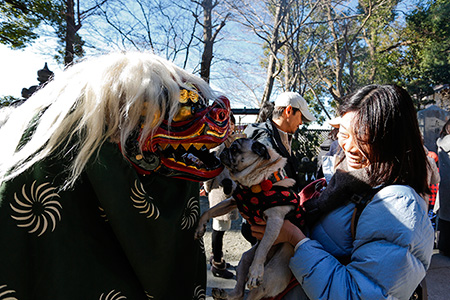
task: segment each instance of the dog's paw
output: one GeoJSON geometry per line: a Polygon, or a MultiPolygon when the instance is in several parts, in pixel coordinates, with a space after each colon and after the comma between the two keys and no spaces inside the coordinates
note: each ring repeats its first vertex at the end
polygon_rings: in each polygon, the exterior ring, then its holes
{"type": "Polygon", "coordinates": [[[263,283],[264,267],[265,266],[259,264],[257,265],[253,265],[250,267],[249,274],[249,278],[247,282],[247,286],[249,289],[253,289],[258,287],[263,283]]]}
{"type": "Polygon", "coordinates": [[[200,225],[202,224],[199,224],[195,232],[194,237],[196,239],[201,239],[204,235],[206,231],[206,224],[200,225]]]}
{"type": "Polygon", "coordinates": [[[228,299],[228,295],[226,291],[224,289],[214,288],[213,288],[211,292],[213,299],[218,300],[228,299]]]}

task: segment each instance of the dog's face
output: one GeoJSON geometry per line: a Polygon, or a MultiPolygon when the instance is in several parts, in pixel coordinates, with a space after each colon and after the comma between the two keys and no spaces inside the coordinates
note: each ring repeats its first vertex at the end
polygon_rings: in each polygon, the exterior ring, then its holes
{"type": "Polygon", "coordinates": [[[230,172],[230,174],[234,175],[248,169],[252,170],[256,168],[255,162],[263,160],[269,160],[270,156],[267,147],[263,144],[257,141],[250,139],[246,138],[242,138],[234,141],[229,148],[225,148],[222,152],[220,156],[221,161],[230,172]]]}

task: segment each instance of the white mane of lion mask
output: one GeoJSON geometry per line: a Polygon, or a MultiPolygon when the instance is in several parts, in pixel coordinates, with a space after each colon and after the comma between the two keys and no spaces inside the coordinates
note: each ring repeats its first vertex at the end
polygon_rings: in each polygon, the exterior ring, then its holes
{"type": "Polygon", "coordinates": [[[222,165],[209,150],[224,141],[228,135],[230,106],[228,99],[216,96],[204,81],[156,55],[145,53],[130,52],[126,53],[115,53],[85,60],[70,67],[41,89],[15,110],[0,131],[0,137],[3,142],[0,152],[1,157],[6,158],[0,164],[0,179],[5,180],[13,178],[39,161],[56,151],[71,152],[74,157],[66,187],[72,186],[83,170],[88,160],[105,141],[116,142],[124,155],[140,173],[159,172],[164,175],[198,181],[203,181],[217,176],[222,170],[222,165]]]}

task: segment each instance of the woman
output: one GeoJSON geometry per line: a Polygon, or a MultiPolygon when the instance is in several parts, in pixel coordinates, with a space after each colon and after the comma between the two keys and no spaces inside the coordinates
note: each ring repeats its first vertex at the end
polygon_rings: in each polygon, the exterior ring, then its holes
{"type": "MultiPolygon", "coordinates": [[[[304,291],[303,299],[408,299],[425,275],[431,259],[433,244],[433,231],[426,212],[427,204],[418,194],[428,193],[427,180],[427,162],[412,100],[406,91],[400,87],[388,85],[384,86],[372,85],[362,88],[348,98],[339,108],[340,117],[331,122],[339,128],[338,139],[343,152],[343,157],[337,167],[356,176],[372,188],[381,188],[364,209],[357,223],[355,238],[351,234],[351,219],[356,205],[346,198],[341,205],[321,217],[310,227],[309,236],[286,220],[276,242],[287,242],[295,246],[295,253],[290,262],[290,268],[304,291]]],[[[253,228],[255,237],[261,238],[265,227],[257,226],[253,228]]]]}
{"type": "Polygon", "coordinates": [[[450,196],[449,198],[450,177],[449,173],[450,169],[450,120],[448,120],[443,127],[437,142],[439,161],[439,170],[441,177],[441,181],[438,194],[439,194],[438,227],[439,235],[438,244],[438,248],[441,253],[447,256],[450,256],[450,196]]]}

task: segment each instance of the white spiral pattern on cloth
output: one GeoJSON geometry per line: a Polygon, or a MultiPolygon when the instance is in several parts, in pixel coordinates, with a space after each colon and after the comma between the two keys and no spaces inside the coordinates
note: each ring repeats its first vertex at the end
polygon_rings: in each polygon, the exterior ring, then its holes
{"type": "Polygon", "coordinates": [[[108,222],[108,219],[106,214],[103,208],[99,206],[98,207],[98,208],[100,212],[100,217],[106,221],[104,222],[108,222]]]}
{"type": "Polygon", "coordinates": [[[116,292],[114,289],[107,294],[105,296],[105,293],[101,294],[99,300],[118,300],[127,299],[123,294],[122,296],[120,291],[116,292]]]}
{"type": "MultiPolygon", "coordinates": [[[[146,193],[142,184],[142,183],[137,180],[135,180],[135,184],[131,191],[132,194],[131,199],[133,202],[133,206],[137,209],[138,209],[140,214],[144,214],[147,218],[152,218],[152,216],[155,220],[159,218],[160,213],[158,208],[152,203],[148,201],[147,202],[146,196],[145,198],[146,193]]],[[[151,197],[148,198],[152,199],[151,197]]]]}
{"type": "Polygon", "coordinates": [[[1,285],[0,288],[0,300],[18,300],[17,298],[12,295],[12,294],[16,293],[16,291],[7,289],[7,285],[1,285]]]}
{"type": "Polygon", "coordinates": [[[197,300],[205,300],[206,298],[205,291],[206,290],[202,288],[201,285],[199,285],[195,288],[194,292],[193,299],[197,300]]]}
{"type": "Polygon", "coordinates": [[[199,206],[199,201],[194,197],[192,197],[188,202],[182,217],[181,224],[181,228],[182,230],[189,229],[195,226],[197,220],[199,216],[200,207],[199,206]]]}
{"type": "Polygon", "coordinates": [[[61,212],[62,208],[61,203],[55,199],[60,197],[58,194],[54,192],[56,188],[49,186],[51,183],[44,183],[36,187],[36,181],[34,181],[29,190],[28,196],[25,183],[22,187],[21,194],[14,193],[14,201],[10,203],[10,208],[18,215],[12,215],[11,217],[18,222],[17,226],[27,228],[29,233],[37,233],[39,237],[51,228],[52,233],[55,230],[57,222],[61,221],[61,212]]]}

